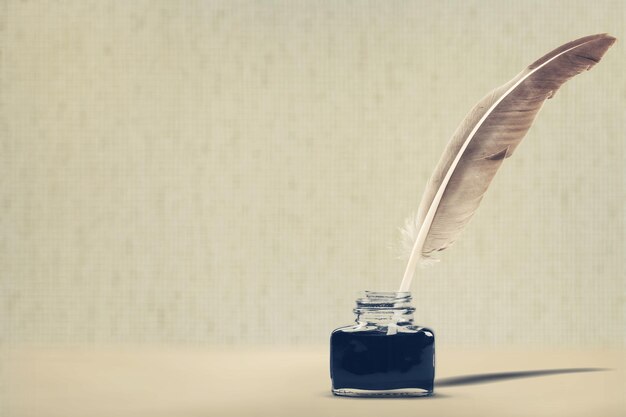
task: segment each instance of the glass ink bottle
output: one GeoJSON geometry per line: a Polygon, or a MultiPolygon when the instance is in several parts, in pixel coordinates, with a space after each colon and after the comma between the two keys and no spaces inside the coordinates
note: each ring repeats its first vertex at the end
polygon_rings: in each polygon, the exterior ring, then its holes
{"type": "Polygon", "coordinates": [[[357,299],[355,311],[357,324],[338,328],[331,333],[330,368],[333,394],[343,396],[365,397],[392,396],[432,396],[435,366],[434,334],[432,330],[413,324],[413,313],[415,309],[411,305],[411,292],[372,292],[366,291],[363,297],[357,299]]]}

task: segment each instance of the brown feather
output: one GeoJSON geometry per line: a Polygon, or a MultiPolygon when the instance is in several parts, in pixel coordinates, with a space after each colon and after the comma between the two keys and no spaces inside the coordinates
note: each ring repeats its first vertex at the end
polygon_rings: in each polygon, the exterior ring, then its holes
{"type": "Polygon", "coordinates": [[[563,45],[534,62],[509,82],[491,92],[472,109],[457,129],[447,146],[428,183],[420,204],[415,222],[418,233],[413,233],[416,238],[401,289],[408,290],[417,262],[429,259],[433,252],[444,250],[453,243],[476,211],[484,194],[504,159],[511,156],[529,129],[546,99],[552,98],[561,85],[574,76],[593,67],[616,40],[605,33],[582,38],[563,45]]]}

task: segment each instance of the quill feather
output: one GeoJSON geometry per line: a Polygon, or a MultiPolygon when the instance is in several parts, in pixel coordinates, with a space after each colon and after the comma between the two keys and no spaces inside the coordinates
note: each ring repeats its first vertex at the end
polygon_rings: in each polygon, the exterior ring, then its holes
{"type": "Polygon", "coordinates": [[[597,64],[616,39],[606,34],[597,34],[572,41],[554,50],[536,61],[507,83],[491,92],[472,109],[454,133],[426,186],[416,217],[407,223],[407,227],[403,234],[405,238],[414,239],[407,266],[399,291],[408,291],[417,265],[434,261],[432,253],[446,249],[453,243],[472,217],[495,174],[505,159],[511,155],[524,137],[546,99],[552,98],[561,85],[571,78],[597,64]]]}

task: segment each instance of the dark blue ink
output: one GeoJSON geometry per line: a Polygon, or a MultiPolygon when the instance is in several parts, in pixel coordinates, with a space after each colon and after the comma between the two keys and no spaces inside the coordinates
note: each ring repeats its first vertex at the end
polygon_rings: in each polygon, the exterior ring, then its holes
{"type": "Polygon", "coordinates": [[[365,298],[357,299],[357,325],[338,328],[331,335],[330,367],[333,393],[337,395],[358,396],[424,396],[432,394],[435,368],[434,363],[434,333],[429,329],[414,325],[412,315],[414,309],[410,305],[410,295],[406,293],[368,293],[365,298]]]}

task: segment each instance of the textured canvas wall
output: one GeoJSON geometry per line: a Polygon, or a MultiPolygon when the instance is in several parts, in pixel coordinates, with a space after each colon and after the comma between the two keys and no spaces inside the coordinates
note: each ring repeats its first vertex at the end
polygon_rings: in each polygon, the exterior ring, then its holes
{"type": "Polygon", "coordinates": [[[415,210],[427,179],[458,122],[478,99],[545,53],[567,41],[592,33],[609,32],[620,39],[597,68],[565,85],[545,106],[524,143],[502,168],[470,226],[440,264],[421,273],[414,285],[418,322],[434,327],[442,344],[622,345],[625,341],[624,194],[624,145],[626,93],[625,5],[622,1],[488,2],[394,2],[4,1],[0,13],[0,341],[7,344],[180,343],[208,344],[325,343],[332,328],[349,322],[356,290],[394,290],[399,284],[404,265],[388,247],[396,242],[404,218],[415,210]]]}

